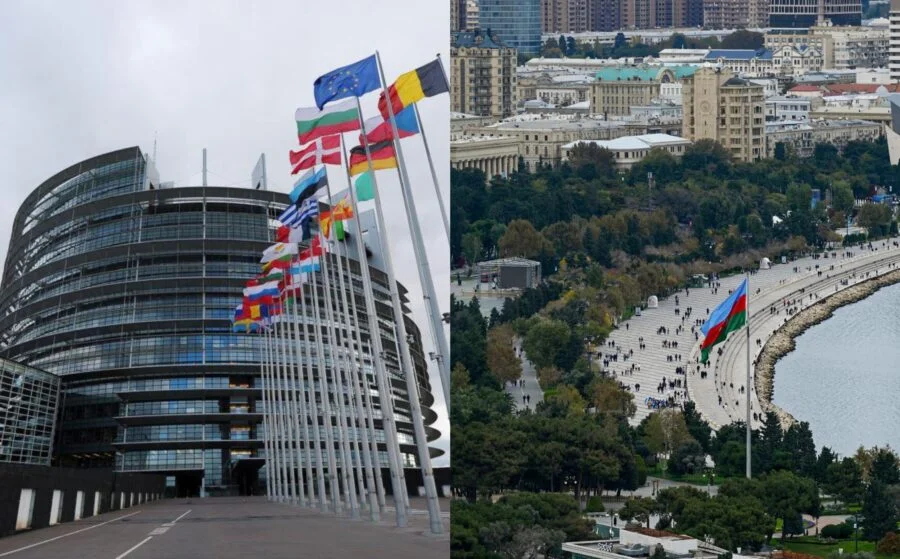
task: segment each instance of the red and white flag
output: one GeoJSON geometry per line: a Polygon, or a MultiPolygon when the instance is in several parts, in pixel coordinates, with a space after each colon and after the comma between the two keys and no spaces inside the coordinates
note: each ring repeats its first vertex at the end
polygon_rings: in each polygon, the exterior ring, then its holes
{"type": "Polygon", "coordinates": [[[303,170],[310,169],[317,165],[330,164],[341,165],[340,135],[335,135],[326,137],[318,138],[297,151],[290,151],[290,162],[293,167],[292,174],[296,174],[303,170]]]}

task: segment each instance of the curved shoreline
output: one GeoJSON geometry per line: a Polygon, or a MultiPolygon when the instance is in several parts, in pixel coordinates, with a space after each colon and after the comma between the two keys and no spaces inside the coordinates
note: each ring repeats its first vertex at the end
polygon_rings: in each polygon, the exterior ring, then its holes
{"type": "Polygon", "coordinates": [[[771,402],[774,389],[774,380],[775,366],[780,359],[794,350],[796,346],[795,339],[809,328],[830,318],[835,310],[843,306],[854,303],[866,298],[881,289],[900,282],[900,268],[846,288],[825,298],[801,311],[768,338],[756,362],[754,377],[758,400],[765,409],[776,412],[784,428],[797,421],[789,412],[771,402]]]}

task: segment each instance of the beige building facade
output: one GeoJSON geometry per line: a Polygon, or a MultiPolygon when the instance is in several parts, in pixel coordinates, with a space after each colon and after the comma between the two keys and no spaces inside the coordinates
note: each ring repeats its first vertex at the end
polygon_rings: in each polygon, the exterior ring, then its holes
{"type": "Polygon", "coordinates": [[[715,140],[725,147],[736,160],[747,162],[762,158],[765,154],[764,136],[765,130],[765,107],[763,87],[735,76],[730,72],[706,67],[697,70],[692,77],[685,80],[683,91],[683,137],[695,142],[702,139],[715,140]]]}
{"type": "Polygon", "coordinates": [[[509,48],[481,31],[456,33],[451,50],[451,111],[456,112],[498,118],[504,118],[514,114],[518,98],[517,93],[516,75],[517,53],[515,49],[509,48]]]}
{"type": "Polygon", "coordinates": [[[516,137],[495,136],[497,137],[459,137],[451,140],[451,167],[455,169],[475,168],[481,170],[489,178],[497,175],[506,176],[518,169],[519,153],[519,145],[516,137]]]}

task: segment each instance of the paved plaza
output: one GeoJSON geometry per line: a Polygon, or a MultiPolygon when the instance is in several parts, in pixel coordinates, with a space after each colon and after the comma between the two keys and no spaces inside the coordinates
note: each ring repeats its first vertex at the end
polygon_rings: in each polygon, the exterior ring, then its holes
{"type": "MultiPolygon", "coordinates": [[[[609,361],[605,369],[634,392],[637,411],[632,420],[635,425],[655,409],[653,400],[668,401],[671,397],[677,405],[688,399],[695,401],[704,418],[717,428],[736,419],[745,419],[746,383],[746,330],[733,334],[728,341],[712,350],[709,366],[700,369],[708,373],[704,379],[698,372],[699,340],[703,338],[692,330],[696,320],[705,321],[710,311],[727,298],[729,291],[737,287],[745,276],[737,275],[721,279],[717,293],[707,286],[682,290],[659,302],[658,309],[648,309],[619,326],[608,339],[614,345],[597,347],[604,361],[616,354],[616,361],[609,361]],[[688,308],[692,308],[691,314],[685,317],[688,308]]],[[[850,248],[853,256],[843,257],[844,249],[835,249],[838,258],[805,258],[784,264],[778,264],[750,276],[751,359],[755,360],[772,333],[786,321],[788,308],[799,310],[851,286],[894,269],[892,265],[900,264],[900,251],[891,241],[873,243],[873,250],[850,248]]],[[[757,414],[761,407],[752,387],[751,411],[757,414]]]]}
{"type": "Polygon", "coordinates": [[[428,536],[428,517],[423,500],[412,498],[409,527],[397,529],[387,513],[379,524],[330,516],[312,510],[268,502],[264,497],[219,497],[221,498],[163,500],[31,532],[0,539],[0,558],[25,559],[166,559],[291,558],[306,557],[320,559],[357,557],[394,559],[443,558],[449,556],[449,502],[441,500],[446,533],[441,536],[428,536]]]}

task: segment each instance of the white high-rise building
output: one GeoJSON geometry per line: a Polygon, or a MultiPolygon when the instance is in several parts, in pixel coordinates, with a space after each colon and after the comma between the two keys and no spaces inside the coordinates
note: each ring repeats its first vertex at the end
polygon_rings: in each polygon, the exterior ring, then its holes
{"type": "Polygon", "coordinates": [[[889,17],[890,23],[889,63],[890,74],[892,82],[900,82],[900,0],[891,0],[889,17]]]}

